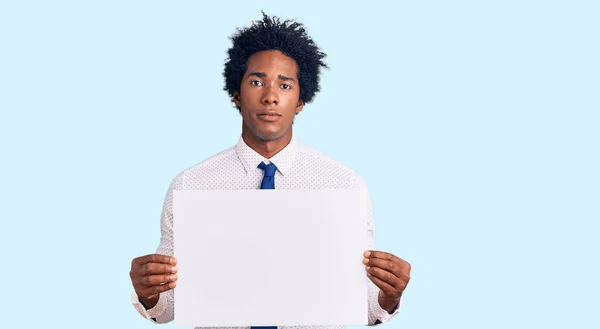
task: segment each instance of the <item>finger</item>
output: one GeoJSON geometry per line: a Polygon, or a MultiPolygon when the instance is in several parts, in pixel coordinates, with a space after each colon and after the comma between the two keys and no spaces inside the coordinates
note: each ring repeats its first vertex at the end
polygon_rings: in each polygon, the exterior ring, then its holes
{"type": "Polygon", "coordinates": [[[386,296],[394,298],[398,295],[396,289],[390,285],[386,282],[376,277],[370,273],[367,273],[368,278],[383,292],[386,296]]]}
{"type": "Polygon", "coordinates": [[[177,260],[173,257],[165,255],[157,254],[150,254],[145,256],[139,257],[139,265],[142,265],[148,263],[159,263],[166,264],[175,265],[177,264],[177,260]]]}
{"type": "Polygon", "coordinates": [[[177,273],[178,270],[176,266],[166,265],[168,264],[154,263],[146,263],[138,268],[138,271],[136,271],[139,275],[143,276],[159,274],[172,274],[177,273]]]}
{"type": "Polygon", "coordinates": [[[178,278],[176,274],[170,274],[168,275],[155,275],[145,276],[140,280],[143,285],[148,286],[154,286],[172,282],[175,282],[178,278]]]}
{"type": "Polygon", "coordinates": [[[364,252],[364,256],[367,258],[372,258],[388,260],[393,260],[398,259],[396,260],[401,260],[400,258],[390,253],[374,250],[368,250],[364,252]]]}
{"type": "Polygon", "coordinates": [[[390,253],[374,250],[368,250],[364,252],[365,259],[366,258],[372,259],[373,258],[378,259],[382,259],[390,261],[394,261],[395,264],[400,264],[398,265],[402,268],[403,272],[410,273],[411,269],[411,264],[404,260],[390,253]]]}
{"type": "Polygon", "coordinates": [[[138,294],[138,296],[142,296],[146,298],[153,298],[159,295],[160,293],[168,291],[176,287],[176,283],[175,282],[171,282],[167,284],[166,284],[149,287],[145,289],[144,289],[142,294],[138,294]]]}
{"type": "Polygon", "coordinates": [[[363,260],[363,264],[370,267],[377,267],[388,271],[399,277],[402,273],[402,263],[393,261],[374,258],[366,258],[363,260]]]}
{"type": "Polygon", "coordinates": [[[410,280],[410,275],[406,273],[402,273],[399,277],[399,278],[401,282],[401,286],[403,286],[405,288],[408,284],[410,280]]]}
{"type": "Polygon", "coordinates": [[[400,279],[392,273],[382,269],[375,267],[367,267],[367,272],[382,281],[388,284],[394,288],[399,289],[400,287],[400,279]]]}

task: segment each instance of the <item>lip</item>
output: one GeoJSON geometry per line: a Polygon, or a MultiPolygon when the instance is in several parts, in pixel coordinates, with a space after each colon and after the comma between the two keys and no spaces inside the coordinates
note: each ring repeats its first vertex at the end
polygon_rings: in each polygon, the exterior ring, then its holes
{"type": "Polygon", "coordinates": [[[260,120],[268,122],[272,122],[276,121],[280,119],[281,115],[275,112],[267,112],[263,113],[259,113],[257,116],[260,120]]]}

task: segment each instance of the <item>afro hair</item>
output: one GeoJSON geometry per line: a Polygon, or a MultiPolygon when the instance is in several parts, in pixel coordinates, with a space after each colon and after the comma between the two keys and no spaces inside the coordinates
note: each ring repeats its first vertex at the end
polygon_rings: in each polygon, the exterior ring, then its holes
{"type": "Polygon", "coordinates": [[[230,97],[240,90],[241,82],[247,68],[247,63],[250,57],[257,52],[267,50],[277,50],[296,61],[298,68],[298,79],[300,87],[299,101],[306,103],[311,102],[316,94],[320,89],[319,83],[320,79],[319,75],[321,67],[328,68],[324,60],[326,54],[322,52],[311,38],[307,34],[303,24],[292,20],[281,21],[277,16],[270,17],[262,12],[264,18],[260,21],[253,21],[252,26],[242,29],[236,29],[236,33],[230,37],[233,44],[228,51],[228,58],[225,63],[223,75],[225,82],[224,90],[228,92],[230,97]]]}

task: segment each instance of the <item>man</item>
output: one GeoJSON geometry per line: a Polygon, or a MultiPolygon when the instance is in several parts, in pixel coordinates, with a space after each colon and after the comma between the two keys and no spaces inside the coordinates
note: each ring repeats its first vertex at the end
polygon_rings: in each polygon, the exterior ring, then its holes
{"type": "MultiPolygon", "coordinates": [[[[276,17],[271,18],[263,13],[262,21],[255,22],[248,28],[238,31],[232,38],[233,46],[228,52],[229,57],[224,70],[225,88],[242,117],[242,132],[238,144],[180,173],[172,182],[165,199],[161,219],[161,240],[156,254],[139,257],[133,260],[130,275],[135,291],[132,302],[141,315],[158,323],[166,323],[174,319],[173,292],[177,279],[176,261],[173,257],[173,209],[172,203],[174,190],[225,190],[266,188],[291,189],[366,188],[366,184],[358,174],[316,150],[301,144],[294,137],[292,131],[294,117],[303,110],[304,105],[310,102],[319,90],[319,70],[327,65],[323,62],[325,55],[307,35],[302,24],[292,21],[281,21],[276,17]]],[[[398,311],[402,294],[410,279],[410,264],[391,253],[367,249],[364,254],[365,271],[369,279],[369,325],[388,322],[398,311]]],[[[369,242],[373,245],[373,220],[370,202],[367,222],[369,242]]],[[[313,326],[312,329],[336,328],[329,326],[313,326]]],[[[234,313],[236,300],[232,300],[232,311],[234,313]]]]}

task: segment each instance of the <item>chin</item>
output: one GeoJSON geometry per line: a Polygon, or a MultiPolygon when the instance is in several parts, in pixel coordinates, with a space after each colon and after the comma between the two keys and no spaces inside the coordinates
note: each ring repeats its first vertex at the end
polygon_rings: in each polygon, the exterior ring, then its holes
{"type": "Polygon", "coordinates": [[[271,141],[276,140],[282,137],[283,135],[284,134],[272,133],[259,133],[255,134],[255,136],[264,141],[271,141]]]}
{"type": "Polygon", "coordinates": [[[265,130],[267,131],[261,130],[256,130],[255,132],[254,130],[254,135],[258,138],[264,141],[271,141],[279,139],[285,135],[284,131],[279,130],[275,131],[265,130]]]}
{"type": "Polygon", "coordinates": [[[259,140],[266,141],[274,141],[286,136],[286,133],[291,131],[290,127],[287,129],[278,124],[271,124],[257,123],[251,122],[251,124],[244,124],[244,129],[248,132],[255,138],[259,140]]]}

